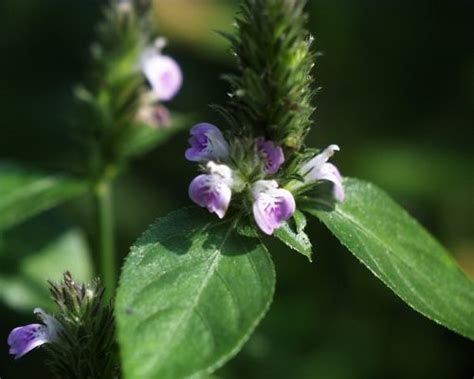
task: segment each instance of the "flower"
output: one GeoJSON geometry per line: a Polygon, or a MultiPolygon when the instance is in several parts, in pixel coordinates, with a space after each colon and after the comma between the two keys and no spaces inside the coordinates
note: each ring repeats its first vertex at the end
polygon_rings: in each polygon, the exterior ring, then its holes
{"type": "Polygon", "coordinates": [[[159,39],[156,43],[156,47],[145,50],[142,56],[141,67],[143,72],[151,86],[156,99],[162,101],[169,101],[177,94],[181,87],[183,79],[181,70],[177,62],[169,56],[161,54],[161,50],[164,46],[164,41],[159,39]]]}
{"type": "Polygon", "coordinates": [[[265,141],[263,137],[256,138],[256,145],[259,152],[264,160],[265,164],[264,169],[267,174],[275,174],[279,169],[285,160],[282,148],[278,146],[272,141],[265,141]]]}
{"type": "Polygon", "coordinates": [[[203,174],[196,177],[190,184],[188,193],[191,199],[199,206],[207,208],[209,212],[216,213],[218,217],[222,219],[225,215],[231,200],[232,188],[234,181],[231,169],[225,165],[218,165],[211,161],[207,165],[210,174],[203,174]]]}
{"type": "Polygon", "coordinates": [[[303,165],[299,170],[299,174],[304,177],[306,183],[311,182],[315,182],[321,180],[331,181],[334,185],[334,198],[340,202],[344,202],[345,196],[344,189],[342,183],[342,177],[336,166],[327,162],[334,154],[335,152],[340,150],[338,146],[333,144],[328,147],[321,153],[317,155],[303,165]]]}
{"type": "Polygon", "coordinates": [[[278,183],[273,180],[260,180],[255,182],[252,188],[252,194],[254,199],[253,206],[253,213],[256,223],[263,232],[269,235],[273,234],[274,230],[282,226],[283,222],[289,219],[295,211],[295,201],[293,195],[287,190],[278,188],[278,183]]]}
{"type": "Polygon", "coordinates": [[[229,155],[229,146],[222,133],[216,126],[208,123],[200,123],[192,127],[190,131],[191,136],[189,140],[191,147],[186,150],[185,157],[190,161],[202,161],[224,159],[229,155]]]}
{"type": "Polygon", "coordinates": [[[171,125],[171,117],[170,113],[168,109],[162,105],[158,103],[148,103],[144,102],[142,106],[138,110],[136,118],[137,120],[146,124],[154,128],[169,128],[171,125]]]}
{"type": "Polygon", "coordinates": [[[34,312],[44,324],[31,324],[13,329],[8,337],[8,343],[10,347],[9,353],[14,355],[15,359],[18,359],[32,350],[46,343],[57,340],[59,331],[62,327],[55,318],[47,314],[41,308],[36,308],[34,312]]]}

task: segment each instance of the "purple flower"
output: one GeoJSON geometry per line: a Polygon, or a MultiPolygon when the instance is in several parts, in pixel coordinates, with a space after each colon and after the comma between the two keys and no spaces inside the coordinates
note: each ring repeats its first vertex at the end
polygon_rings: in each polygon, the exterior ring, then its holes
{"type": "Polygon", "coordinates": [[[229,146],[222,133],[216,126],[208,123],[200,123],[192,127],[190,131],[191,136],[189,140],[191,147],[186,150],[185,157],[190,161],[202,161],[224,159],[229,155],[229,146]]]}
{"type": "Polygon", "coordinates": [[[324,151],[317,155],[307,162],[300,168],[299,173],[304,177],[306,182],[315,182],[321,180],[331,181],[334,185],[334,196],[337,201],[342,202],[344,201],[345,197],[344,189],[342,183],[342,177],[337,167],[332,164],[327,162],[334,154],[335,152],[340,150],[337,145],[331,145],[324,150],[324,151]]]}
{"type": "Polygon", "coordinates": [[[160,41],[161,45],[154,48],[147,49],[142,56],[141,67],[143,72],[151,86],[156,99],[162,101],[169,101],[177,94],[181,87],[183,79],[181,69],[175,60],[169,56],[163,55],[159,52],[163,46],[160,41]]]}
{"type": "Polygon", "coordinates": [[[259,180],[253,184],[252,192],[254,200],[253,207],[253,213],[256,223],[263,232],[269,235],[273,234],[274,230],[282,226],[283,222],[289,219],[295,211],[295,201],[293,195],[288,191],[284,189],[278,188],[278,183],[273,180],[259,180]]]}
{"type": "Polygon", "coordinates": [[[232,171],[227,165],[218,165],[213,162],[209,162],[207,166],[209,170],[209,174],[198,175],[190,184],[188,193],[191,199],[198,205],[202,207],[207,208],[209,212],[216,213],[218,217],[222,219],[225,215],[231,201],[232,187],[234,183],[232,171]]]}
{"type": "Polygon", "coordinates": [[[10,347],[9,353],[13,355],[16,360],[32,350],[46,343],[51,342],[56,340],[61,326],[55,318],[47,314],[39,308],[35,308],[34,312],[41,320],[44,324],[31,324],[13,329],[8,337],[8,343],[10,347]]]}
{"type": "Polygon", "coordinates": [[[263,159],[265,163],[264,169],[267,174],[275,174],[279,169],[285,160],[282,148],[278,146],[271,140],[265,141],[263,137],[256,138],[256,144],[257,148],[263,159]]]}

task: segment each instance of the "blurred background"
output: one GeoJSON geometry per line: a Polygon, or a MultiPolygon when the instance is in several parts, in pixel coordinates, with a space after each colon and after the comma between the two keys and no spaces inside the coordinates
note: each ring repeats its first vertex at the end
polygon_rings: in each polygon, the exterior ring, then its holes
{"type": "MultiPolygon", "coordinates": [[[[323,87],[316,99],[315,125],[307,143],[320,148],[336,142],[342,150],[334,160],[344,175],[365,178],[381,186],[426,226],[453,254],[468,275],[474,279],[474,185],[473,154],[474,100],[474,2],[469,0],[400,0],[396,1],[348,0],[309,0],[310,27],[320,54],[315,73],[317,84],[323,87]]],[[[272,309],[240,354],[218,373],[223,378],[363,379],[380,378],[472,378],[474,374],[474,344],[415,313],[362,266],[314,219],[308,230],[317,254],[311,265],[303,257],[276,243],[270,247],[278,271],[277,291],[272,309]]],[[[89,48],[105,1],[91,0],[1,0],[0,5],[0,158],[45,169],[74,172],[81,157],[67,126],[73,112],[71,87],[85,78],[89,61],[89,48]]],[[[94,241],[91,200],[84,197],[38,217],[0,236],[0,378],[48,378],[41,350],[15,362],[8,355],[6,338],[12,327],[33,321],[32,309],[35,304],[49,307],[44,292],[43,276],[58,278],[65,265],[74,264],[79,277],[90,275],[88,247],[94,241]],[[68,229],[54,244],[47,243],[49,234],[68,229]]],[[[223,103],[227,89],[219,74],[233,70],[234,64],[226,42],[213,31],[231,31],[237,0],[156,0],[156,17],[162,34],[170,40],[168,52],[181,63],[186,78],[183,90],[170,107],[174,110],[195,115],[197,119],[223,125],[223,121],[207,107],[210,103],[223,103]]],[[[183,159],[188,137],[184,130],[167,144],[133,162],[116,187],[118,246],[121,257],[127,255],[128,247],[155,218],[181,206],[188,205],[187,188],[196,168],[183,159]]]]}

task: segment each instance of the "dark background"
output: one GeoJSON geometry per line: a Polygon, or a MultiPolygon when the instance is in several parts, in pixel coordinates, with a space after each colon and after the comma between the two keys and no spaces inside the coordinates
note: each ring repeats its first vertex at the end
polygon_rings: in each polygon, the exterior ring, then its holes
{"type": "MultiPolygon", "coordinates": [[[[318,108],[308,145],[323,147],[336,142],[343,150],[334,158],[344,175],[365,178],[384,188],[418,218],[455,256],[470,277],[474,277],[474,187],[472,147],[474,119],[474,1],[464,0],[401,0],[397,1],[345,0],[309,0],[310,30],[315,35],[317,49],[322,53],[314,73],[323,90],[316,98],[318,108]]],[[[315,220],[308,229],[317,254],[313,264],[278,244],[271,248],[278,274],[277,294],[270,312],[242,352],[219,372],[223,378],[298,378],[319,379],[424,378],[472,378],[474,374],[474,344],[415,313],[362,266],[315,220]]],[[[66,125],[72,114],[71,87],[85,77],[89,61],[88,48],[94,37],[94,25],[100,18],[101,1],[43,0],[0,0],[0,157],[47,169],[74,171],[81,157],[66,125]]],[[[229,30],[237,2],[220,0],[158,0],[156,12],[162,31],[170,39],[169,53],[179,59],[186,77],[183,89],[171,106],[174,110],[195,113],[200,120],[224,124],[206,105],[224,100],[227,88],[218,75],[234,68],[226,43],[212,32],[216,29],[229,30]]],[[[119,252],[124,257],[131,243],[155,218],[189,202],[186,189],[196,169],[183,158],[187,138],[185,131],[165,145],[133,162],[116,187],[119,252]]],[[[0,304],[0,378],[48,377],[41,350],[15,362],[7,354],[6,337],[13,326],[32,321],[32,315],[16,312],[0,304]]],[[[88,210],[89,199],[72,202],[60,210],[69,221],[87,229],[90,241],[95,240],[88,210]]]]}

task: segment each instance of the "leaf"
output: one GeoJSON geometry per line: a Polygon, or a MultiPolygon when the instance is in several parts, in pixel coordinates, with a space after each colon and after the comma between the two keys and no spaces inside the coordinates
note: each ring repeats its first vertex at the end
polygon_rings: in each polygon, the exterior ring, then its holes
{"type": "Polygon", "coordinates": [[[53,207],[83,192],[87,189],[86,183],[69,177],[56,174],[50,174],[32,170],[8,163],[0,162],[0,231],[9,228],[43,211],[53,207]]]}
{"type": "Polygon", "coordinates": [[[303,213],[296,211],[293,217],[295,226],[291,227],[290,222],[285,222],[280,228],[275,231],[274,236],[281,240],[285,244],[308,258],[309,261],[312,262],[312,246],[307,234],[303,231],[306,226],[306,219],[303,213]]]}
{"type": "Polygon", "coordinates": [[[192,126],[193,118],[189,116],[180,114],[172,113],[171,126],[166,128],[158,128],[143,124],[136,127],[136,131],[131,140],[125,147],[126,148],[125,155],[128,156],[135,156],[143,154],[166,142],[175,134],[192,126]]]}
{"type": "Polygon", "coordinates": [[[317,182],[316,185],[312,185],[312,188],[301,195],[297,197],[297,204],[299,208],[304,209],[315,209],[327,211],[331,211],[334,210],[336,203],[334,196],[334,190],[333,192],[334,183],[326,180],[322,180],[324,181],[317,182]]]}
{"type": "Polygon", "coordinates": [[[356,179],[345,179],[346,202],[339,204],[334,212],[326,212],[313,209],[306,210],[318,217],[349,250],[381,280],[414,309],[438,323],[469,338],[474,339],[474,283],[460,270],[451,256],[422,226],[380,189],[373,185],[356,179]]]}
{"type": "Polygon", "coordinates": [[[66,270],[70,270],[79,281],[89,281],[93,275],[93,270],[88,248],[85,238],[78,229],[58,229],[57,225],[49,223],[45,220],[39,220],[32,223],[28,223],[5,233],[0,236],[0,300],[12,308],[30,312],[36,307],[51,309],[53,303],[50,299],[47,283],[48,279],[59,281],[66,270]]]}
{"type": "Polygon", "coordinates": [[[184,209],[159,219],[133,246],[124,266],[117,295],[116,308],[119,342],[121,349],[125,378],[161,378],[181,378],[210,373],[221,366],[238,352],[263,317],[272,300],[275,282],[275,274],[270,256],[258,239],[244,237],[234,231],[232,222],[218,220],[200,209],[184,209]]]}

